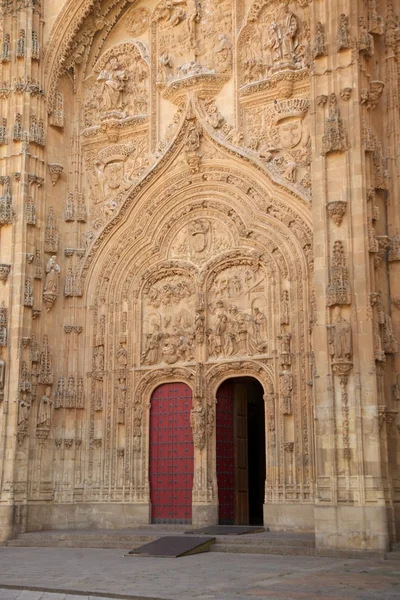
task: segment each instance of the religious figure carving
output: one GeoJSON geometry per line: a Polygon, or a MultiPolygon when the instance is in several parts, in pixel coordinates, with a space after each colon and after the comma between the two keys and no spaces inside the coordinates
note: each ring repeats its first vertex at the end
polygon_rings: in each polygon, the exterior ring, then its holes
{"type": "Polygon", "coordinates": [[[146,348],[142,355],[141,362],[144,364],[153,365],[159,363],[161,358],[161,345],[164,337],[160,329],[159,325],[155,323],[153,326],[153,331],[149,334],[147,334],[146,348]]]}
{"type": "Polygon", "coordinates": [[[350,324],[346,320],[342,318],[340,307],[336,307],[333,316],[333,324],[328,326],[329,338],[329,353],[332,358],[334,363],[349,362],[351,361],[353,353],[352,342],[352,329],[350,324]]]}
{"type": "Polygon", "coordinates": [[[124,108],[123,99],[123,92],[128,78],[126,70],[123,69],[116,57],[112,57],[109,62],[108,69],[102,70],[98,76],[97,80],[102,83],[102,102],[101,107],[103,111],[107,112],[115,110],[121,110],[124,108]]]}
{"type": "Polygon", "coordinates": [[[280,373],[280,388],[282,404],[282,414],[287,415],[292,415],[292,400],[293,382],[293,378],[292,373],[286,369],[280,373]]]}
{"type": "Polygon", "coordinates": [[[53,402],[51,398],[51,388],[47,387],[44,394],[41,399],[39,403],[37,422],[37,426],[44,428],[49,428],[51,424],[51,417],[53,402]]]}
{"type": "Polygon", "coordinates": [[[190,420],[192,428],[193,440],[195,447],[201,450],[205,447],[206,441],[206,417],[205,410],[202,404],[201,398],[195,398],[195,403],[191,412],[190,420]]]}
{"type": "Polygon", "coordinates": [[[57,263],[57,256],[52,256],[48,261],[46,267],[46,278],[44,288],[43,296],[44,302],[46,306],[47,311],[50,311],[56,300],[58,295],[59,276],[62,271],[57,263]]]}

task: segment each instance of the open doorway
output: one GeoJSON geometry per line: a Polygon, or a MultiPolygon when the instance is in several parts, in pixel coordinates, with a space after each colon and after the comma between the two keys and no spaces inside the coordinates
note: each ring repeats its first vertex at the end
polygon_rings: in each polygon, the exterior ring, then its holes
{"type": "Polygon", "coordinates": [[[217,425],[216,430],[217,474],[219,497],[219,523],[223,525],[263,525],[263,509],[265,489],[266,467],[265,434],[265,412],[262,385],[255,379],[246,377],[227,380],[220,387],[217,393],[217,425]]]}

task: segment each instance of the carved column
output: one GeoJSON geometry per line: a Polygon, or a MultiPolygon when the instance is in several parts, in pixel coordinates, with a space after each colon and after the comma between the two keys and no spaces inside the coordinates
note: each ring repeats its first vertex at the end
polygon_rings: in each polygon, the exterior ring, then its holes
{"type": "Polygon", "coordinates": [[[369,296],[371,291],[368,228],[364,216],[367,212],[367,194],[369,166],[362,143],[362,113],[358,102],[349,100],[361,94],[363,72],[374,34],[369,34],[359,43],[361,17],[367,17],[364,3],[346,1],[326,0],[312,5],[313,20],[312,31],[319,30],[318,22],[325,26],[328,54],[315,56],[312,78],[313,161],[312,170],[315,263],[316,321],[314,329],[315,372],[316,466],[317,470],[315,516],[317,547],[334,549],[349,548],[384,551],[388,545],[387,517],[382,494],[379,436],[378,431],[378,393],[375,373],[374,330],[370,317],[369,296]]]}
{"type": "MultiPolygon", "coordinates": [[[[22,347],[22,338],[31,336],[33,311],[36,296],[33,284],[33,272],[34,266],[30,266],[35,234],[29,226],[35,223],[34,195],[43,179],[42,167],[37,158],[44,143],[44,133],[42,120],[43,98],[40,92],[40,84],[35,84],[40,78],[40,45],[42,24],[38,3],[4,2],[0,10],[3,36],[3,54],[1,68],[1,78],[7,88],[3,103],[2,142],[7,147],[0,160],[1,170],[2,196],[0,200],[0,234],[2,273],[6,265],[10,266],[10,277],[0,291],[0,296],[8,307],[9,326],[7,346],[3,349],[1,358],[5,367],[4,390],[4,401],[0,406],[0,436],[3,441],[0,453],[0,479],[2,483],[0,502],[0,541],[8,539],[13,533],[12,519],[15,503],[19,504],[19,531],[24,529],[28,491],[28,453],[33,424],[31,407],[34,400],[32,389],[28,389],[22,381],[21,361],[26,360],[28,351],[22,347]],[[26,298],[26,285],[29,292],[26,298]]],[[[31,361],[27,360],[28,381],[31,376],[31,361]]]]}

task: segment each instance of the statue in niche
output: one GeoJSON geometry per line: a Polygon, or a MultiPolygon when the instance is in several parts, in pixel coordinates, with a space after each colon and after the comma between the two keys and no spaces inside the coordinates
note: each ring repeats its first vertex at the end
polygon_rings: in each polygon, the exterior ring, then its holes
{"type": "Polygon", "coordinates": [[[266,318],[264,314],[260,310],[257,306],[254,309],[253,318],[255,326],[255,335],[257,343],[260,343],[266,340],[266,318]]]}
{"type": "Polygon", "coordinates": [[[106,112],[117,110],[121,110],[124,108],[123,101],[123,92],[125,88],[128,77],[127,71],[123,69],[116,57],[112,57],[109,62],[109,68],[102,71],[99,73],[97,80],[102,83],[102,101],[101,108],[106,112]]]}
{"type": "Polygon", "coordinates": [[[46,267],[46,277],[44,289],[44,292],[53,294],[58,295],[59,276],[62,271],[57,263],[57,256],[52,256],[48,261],[46,267]]]}
{"type": "Polygon", "coordinates": [[[353,352],[352,345],[352,329],[350,324],[346,320],[342,318],[340,307],[336,307],[334,311],[333,320],[333,324],[328,326],[329,338],[329,353],[334,362],[347,362],[351,361],[353,352]]]}
{"type": "Polygon", "coordinates": [[[29,416],[31,405],[31,403],[29,402],[27,394],[23,394],[23,398],[19,401],[18,420],[18,426],[21,428],[25,426],[27,426],[29,420],[29,416]]]}
{"type": "Polygon", "coordinates": [[[154,322],[153,327],[153,332],[147,335],[146,348],[142,355],[141,360],[143,364],[153,365],[159,363],[161,358],[161,346],[163,339],[163,334],[160,330],[160,326],[154,322]]]}
{"type": "Polygon", "coordinates": [[[120,377],[118,381],[116,393],[117,397],[118,419],[118,424],[125,424],[125,418],[126,398],[127,388],[125,378],[120,377]]]}
{"type": "Polygon", "coordinates": [[[292,414],[292,400],[293,382],[293,378],[292,374],[289,370],[285,369],[280,374],[280,388],[282,403],[282,413],[288,415],[292,414]]]}
{"type": "Polygon", "coordinates": [[[52,410],[53,402],[51,398],[51,388],[47,387],[44,394],[41,399],[39,404],[37,422],[37,427],[44,427],[48,428],[51,424],[51,414],[52,410]]]}
{"type": "Polygon", "coordinates": [[[120,369],[126,369],[128,361],[127,358],[127,351],[123,344],[121,343],[117,353],[117,364],[120,369]]]}
{"type": "Polygon", "coordinates": [[[204,448],[206,441],[206,414],[200,398],[196,398],[195,403],[191,412],[190,420],[192,429],[193,439],[194,444],[196,448],[200,449],[200,450],[204,448]]]}

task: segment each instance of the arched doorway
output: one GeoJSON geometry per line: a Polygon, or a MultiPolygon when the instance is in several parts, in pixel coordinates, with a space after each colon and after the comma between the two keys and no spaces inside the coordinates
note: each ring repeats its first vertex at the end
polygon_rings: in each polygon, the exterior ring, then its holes
{"type": "Polygon", "coordinates": [[[246,377],[227,380],[219,388],[217,393],[216,426],[216,453],[219,506],[219,523],[227,525],[263,525],[263,506],[264,502],[266,470],[264,393],[261,384],[255,379],[246,377]]]}
{"type": "Polygon", "coordinates": [[[153,392],[151,400],[150,431],[150,493],[152,512],[152,523],[191,523],[192,517],[192,496],[194,465],[194,451],[190,421],[190,415],[192,407],[192,391],[185,383],[168,383],[160,386],[153,392]]]}

